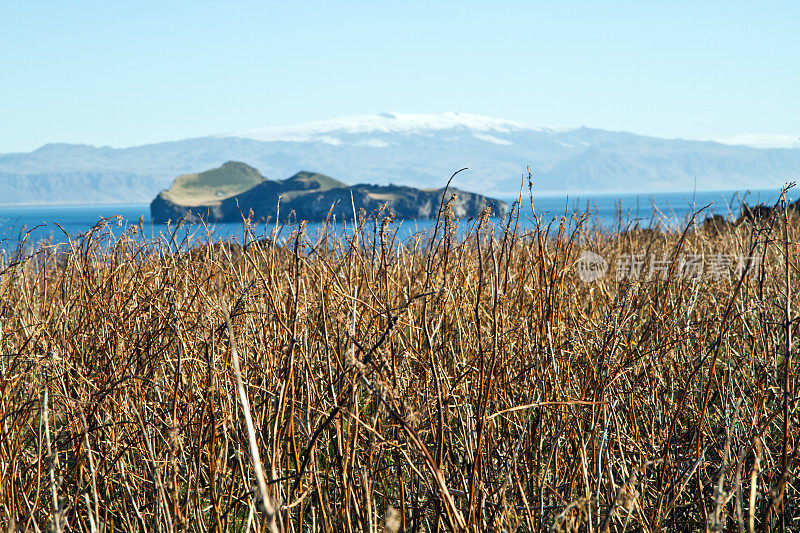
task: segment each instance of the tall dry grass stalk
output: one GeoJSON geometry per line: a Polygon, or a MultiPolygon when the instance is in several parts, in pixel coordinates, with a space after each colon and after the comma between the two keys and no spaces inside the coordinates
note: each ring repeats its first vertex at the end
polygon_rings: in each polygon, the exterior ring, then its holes
{"type": "Polygon", "coordinates": [[[132,228],[118,238],[104,239],[102,226],[64,247],[41,247],[29,256],[11,256],[0,268],[0,521],[6,530],[119,531],[540,531],[799,530],[797,365],[791,365],[797,336],[798,226],[789,213],[725,230],[599,231],[562,219],[529,232],[518,231],[519,204],[509,218],[457,222],[444,204],[435,232],[402,242],[391,219],[362,217],[344,231],[331,222],[320,236],[306,236],[303,227],[285,241],[257,240],[246,223],[246,245],[207,242],[188,251],[173,234],[149,243],[132,228]],[[612,259],[638,253],[662,261],[656,275],[648,276],[648,262],[637,279],[604,278],[585,284],[575,274],[574,264],[584,249],[612,259]],[[693,254],[763,256],[761,268],[695,279],[682,275],[683,258],[693,254]]]}

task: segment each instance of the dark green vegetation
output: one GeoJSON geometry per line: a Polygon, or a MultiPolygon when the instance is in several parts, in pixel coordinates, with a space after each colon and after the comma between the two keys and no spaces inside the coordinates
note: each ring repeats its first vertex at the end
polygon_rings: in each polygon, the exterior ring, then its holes
{"type": "Polygon", "coordinates": [[[67,247],[44,249],[0,266],[0,528],[47,531],[504,531],[765,531],[799,529],[797,315],[799,227],[788,209],[720,230],[632,231],[605,235],[584,229],[580,222],[519,234],[515,212],[497,225],[484,215],[459,234],[449,204],[433,233],[400,246],[391,221],[366,219],[343,234],[330,226],[321,235],[294,234],[285,242],[208,243],[186,254],[169,238],[150,244],[132,229],[109,244],[99,238],[103,227],[67,247]],[[618,280],[613,274],[589,284],[578,279],[573,265],[585,249],[609,259],[639,253],[663,261],[661,273],[618,280]],[[693,279],[681,274],[681,256],[763,255],[762,268],[693,279]]]}
{"type": "MultiPolygon", "coordinates": [[[[254,220],[292,220],[323,221],[333,216],[339,219],[352,219],[359,210],[375,214],[384,208],[396,218],[409,219],[427,219],[435,217],[442,203],[443,189],[418,189],[395,185],[384,186],[360,184],[350,187],[339,181],[318,173],[300,172],[285,180],[269,180],[261,176],[256,169],[242,163],[228,162],[219,168],[198,174],[179,176],[170,188],[161,192],[151,204],[151,215],[155,224],[181,220],[219,222],[239,222],[251,212],[254,220]]],[[[450,208],[457,217],[478,217],[489,204],[497,216],[507,212],[507,204],[502,201],[455,189],[449,189],[449,194],[456,194],[450,208]]]]}

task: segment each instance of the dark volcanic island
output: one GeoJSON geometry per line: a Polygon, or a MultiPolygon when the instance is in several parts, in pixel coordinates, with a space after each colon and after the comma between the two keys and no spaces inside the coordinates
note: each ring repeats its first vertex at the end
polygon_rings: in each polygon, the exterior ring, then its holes
{"type": "MultiPolygon", "coordinates": [[[[228,162],[218,168],[201,173],[178,176],[170,188],[161,192],[151,203],[151,214],[154,224],[180,220],[218,222],[239,222],[252,210],[254,220],[269,220],[294,218],[298,220],[323,221],[330,215],[340,219],[353,219],[353,206],[357,212],[362,209],[369,215],[385,206],[397,219],[425,219],[436,218],[445,189],[421,189],[393,185],[383,186],[364,184],[349,186],[325,175],[302,171],[285,180],[271,180],[263,177],[258,170],[240,162],[228,162]]],[[[478,217],[488,205],[496,217],[506,214],[508,207],[505,202],[477,194],[450,188],[447,195],[456,194],[456,198],[450,205],[455,217],[478,217]]]]}

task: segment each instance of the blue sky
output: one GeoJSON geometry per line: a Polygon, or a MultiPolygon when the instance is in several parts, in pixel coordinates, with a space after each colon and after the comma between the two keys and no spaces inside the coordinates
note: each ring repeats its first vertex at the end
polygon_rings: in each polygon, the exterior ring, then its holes
{"type": "Polygon", "coordinates": [[[123,146],[304,122],[336,116],[386,111],[417,112],[461,111],[556,127],[588,126],[669,137],[724,138],[747,134],[800,135],[800,2],[384,2],[35,2],[8,0],[0,3],[0,152],[29,151],[51,141],[123,146]]]}

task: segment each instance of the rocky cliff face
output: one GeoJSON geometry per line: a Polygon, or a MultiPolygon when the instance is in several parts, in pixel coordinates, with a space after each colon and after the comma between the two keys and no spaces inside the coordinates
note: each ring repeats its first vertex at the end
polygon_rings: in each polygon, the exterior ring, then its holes
{"type": "Polygon", "coordinates": [[[180,220],[185,219],[190,222],[198,222],[202,220],[211,221],[220,221],[222,218],[219,205],[185,205],[173,202],[166,197],[163,191],[150,203],[151,216],[154,223],[159,223],[176,222],[180,220]]]}
{"type": "MultiPolygon", "coordinates": [[[[182,184],[182,191],[186,190],[186,177],[180,177],[170,189],[161,192],[151,203],[151,215],[155,223],[163,223],[169,220],[175,221],[185,218],[191,221],[238,222],[252,210],[255,220],[296,220],[321,221],[332,215],[339,219],[352,219],[354,206],[356,211],[364,210],[368,214],[377,212],[383,208],[399,219],[427,219],[436,217],[445,191],[441,189],[417,189],[410,187],[389,185],[383,186],[362,184],[350,186],[320,174],[301,172],[285,180],[261,180],[254,186],[240,191],[233,185],[219,182],[220,168],[199,175],[214,173],[214,186],[220,189],[225,185],[225,194],[214,196],[212,191],[200,191],[197,196],[176,193],[173,189],[182,184]]],[[[455,217],[478,217],[486,207],[490,207],[493,215],[502,216],[509,209],[505,202],[473,193],[450,188],[446,194],[456,196],[450,205],[455,217]]],[[[238,172],[246,172],[251,182],[253,168],[240,164],[226,163],[222,168],[228,167],[238,172]]],[[[233,172],[231,179],[237,183],[246,183],[233,172]]]]}
{"type": "MultiPolygon", "coordinates": [[[[383,207],[397,219],[427,219],[436,217],[442,201],[443,189],[422,190],[409,187],[365,185],[357,185],[350,187],[336,188],[323,191],[308,191],[300,195],[283,195],[280,204],[280,218],[292,215],[298,220],[318,221],[325,220],[329,214],[340,220],[353,218],[353,211],[363,210],[368,214],[379,211],[383,207]]],[[[274,219],[279,216],[278,198],[266,183],[225,201],[221,205],[222,218],[226,220],[241,219],[240,213],[248,213],[251,208],[258,219],[274,219]]],[[[478,217],[486,206],[492,206],[492,213],[499,216],[506,213],[508,207],[504,202],[472,193],[450,189],[447,195],[455,194],[456,198],[450,205],[456,217],[478,217]]]]}

